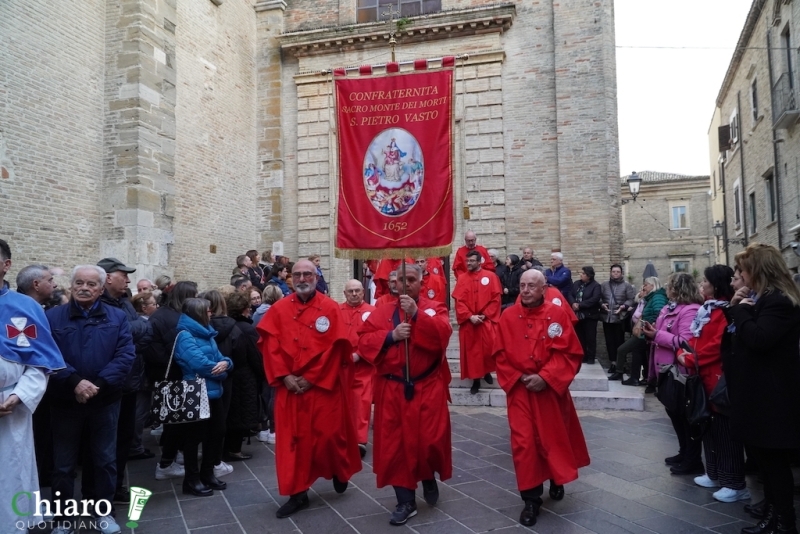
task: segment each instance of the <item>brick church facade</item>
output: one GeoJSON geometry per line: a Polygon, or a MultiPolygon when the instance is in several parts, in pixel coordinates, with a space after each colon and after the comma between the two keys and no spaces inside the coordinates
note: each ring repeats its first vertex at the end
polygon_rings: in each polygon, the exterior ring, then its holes
{"type": "MultiPolygon", "coordinates": [[[[36,261],[66,267],[112,255],[138,267],[137,277],[168,274],[197,280],[203,288],[225,283],[235,256],[250,248],[268,249],[277,241],[292,259],[319,252],[337,296],[342,283],[352,275],[352,263],[332,257],[337,161],[331,78],[323,72],[334,67],[388,62],[390,32],[394,24],[381,19],[386,6],[377,0],[87,0],[78,2],[0,2],[0,200],[0,236],[12,243],[17,267],[36,261]]],[[[479,0],[399,0],[398,61],[457,55],[455,96],[455,161],[456,247],[468,228],[479,234],[479,243],[508,255],[532,245],[543,260],[550,250],[561,250],[574,271],[590,263],[601,273],[621,257],[614,21],[613,0],[487,3],[479,0]]]]}

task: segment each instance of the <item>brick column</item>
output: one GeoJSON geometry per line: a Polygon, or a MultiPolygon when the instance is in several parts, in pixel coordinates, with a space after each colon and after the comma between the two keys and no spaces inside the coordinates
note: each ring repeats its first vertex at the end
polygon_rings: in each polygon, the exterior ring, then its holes
{"type": "Polygon", "coordinates": [[[284,26],[284,12],[287,5],[284,0],[258,0],[254,6],[257,16],[257,111],[258,171],[259,247],[269,247],[275,241],[283,241],[283,205],[284,171],[282,125],[282,64],[279,38],[284,26]]]}
{"type": "Polygon", "coordinates": [[[105,150],[102,194],[104,214],[110,224],[103,229],[100,256],[115,256],[127,264],[137,266],[136,278],[153,277],[169,271],[169,248],[173,240],[172,228],[174,184],[176,75],[175,45],[176,0],[116,0],[108,3],[106,9],[106,100],[104,142],[105,150]]]}

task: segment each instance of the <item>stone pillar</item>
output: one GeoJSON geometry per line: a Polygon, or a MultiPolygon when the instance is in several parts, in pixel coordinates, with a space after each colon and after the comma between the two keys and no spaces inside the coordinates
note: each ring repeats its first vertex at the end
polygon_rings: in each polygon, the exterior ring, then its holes
{"type": "Polygon", "coordinates": [[[135,278],[152,278],[169,271],[169,248],[173,241],[172,227],[174,184],[176,76],[175,53],[176,0],[112,0],[106,6],[106,98],[104,144],[105,148],[103,189],[100,200],[103,212],[109,223],[103,230],[100,251],[101,256],[113,256],[137,268],[135,278]]]}
{"type": "Polygon", "coordinates": [[[269,248],[274,241],[283,241],[283,211],[282,198],[284,183],[284,171],[282,127],[282,63],[279,39],[284,27],[284,12],[287,6],[285,0],[258,0],[254,6],[257,16],[257,110],[258,172],[259,246],[269,248]]]}

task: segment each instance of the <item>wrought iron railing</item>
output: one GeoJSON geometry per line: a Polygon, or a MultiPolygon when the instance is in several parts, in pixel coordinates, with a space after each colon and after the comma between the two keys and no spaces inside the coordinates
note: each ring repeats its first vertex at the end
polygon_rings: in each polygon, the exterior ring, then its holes
{"type": "Polygon", "coordinates": [[[794,114],[800,113],[797,104],[796,92],[797,88],[792,79],[792,73],[787,72],[780,75],[774,84],[772,90],[773,117],[777,126],[782,120],[787,113],[794,114]]]}

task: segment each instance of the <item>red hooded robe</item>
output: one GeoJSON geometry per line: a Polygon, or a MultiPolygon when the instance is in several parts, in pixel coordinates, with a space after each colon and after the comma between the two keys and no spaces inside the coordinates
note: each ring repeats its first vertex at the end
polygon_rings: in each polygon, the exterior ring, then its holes
{"type": "Polygon", "coordinates": [[[337,303],[328,297],[318,292],[304,304],[295,293],[276,302],[257,326],[260,335],[259,346],[263,356],[265,370],[270,385],[276,388],[275,406],[276,442],[275,451],[279,492],[283,495],[292,495],[306,490],[319,478],[331,479],[335,475],[341,481],[346,481],[362,468],[350,408],[349,391],[346,385],[349,370],[352,366],[352,349],[337,303]],[[289,393],[282,378],[290,374],[303,377],[314,386],[303,394],[289,393]]]}
{"type": "Polygon", "coordinates": [[[496,330],[500,317],[502,287],[498,278],[494,273],[480,268],[477,272],[467,272],[460,277],[453,292],[455,301],[456,319],[459,325],[460,359],[461,379],[480,379],[496,369],[492,356],[494,348],[496,330]],[[473,324],[469,318],[474,315],[486,315],[483,323],[473,324]]]}
{"type": "MultiPolygon", "coordinates": [[[[360,357],[355,366],[350,393],[351,397],[351,410],[359,443],[367,444],[368,439],[368,432],[373,398],[372,385],[375,368],[372,364],[360,357]]],[[[345,302],[340,304],[341,315],[347,329],[348,338],[353,348],[353,352],[357,353],[358,341],[358,331],[375,308],[365,302],[355,307],[345,302]]]]}

